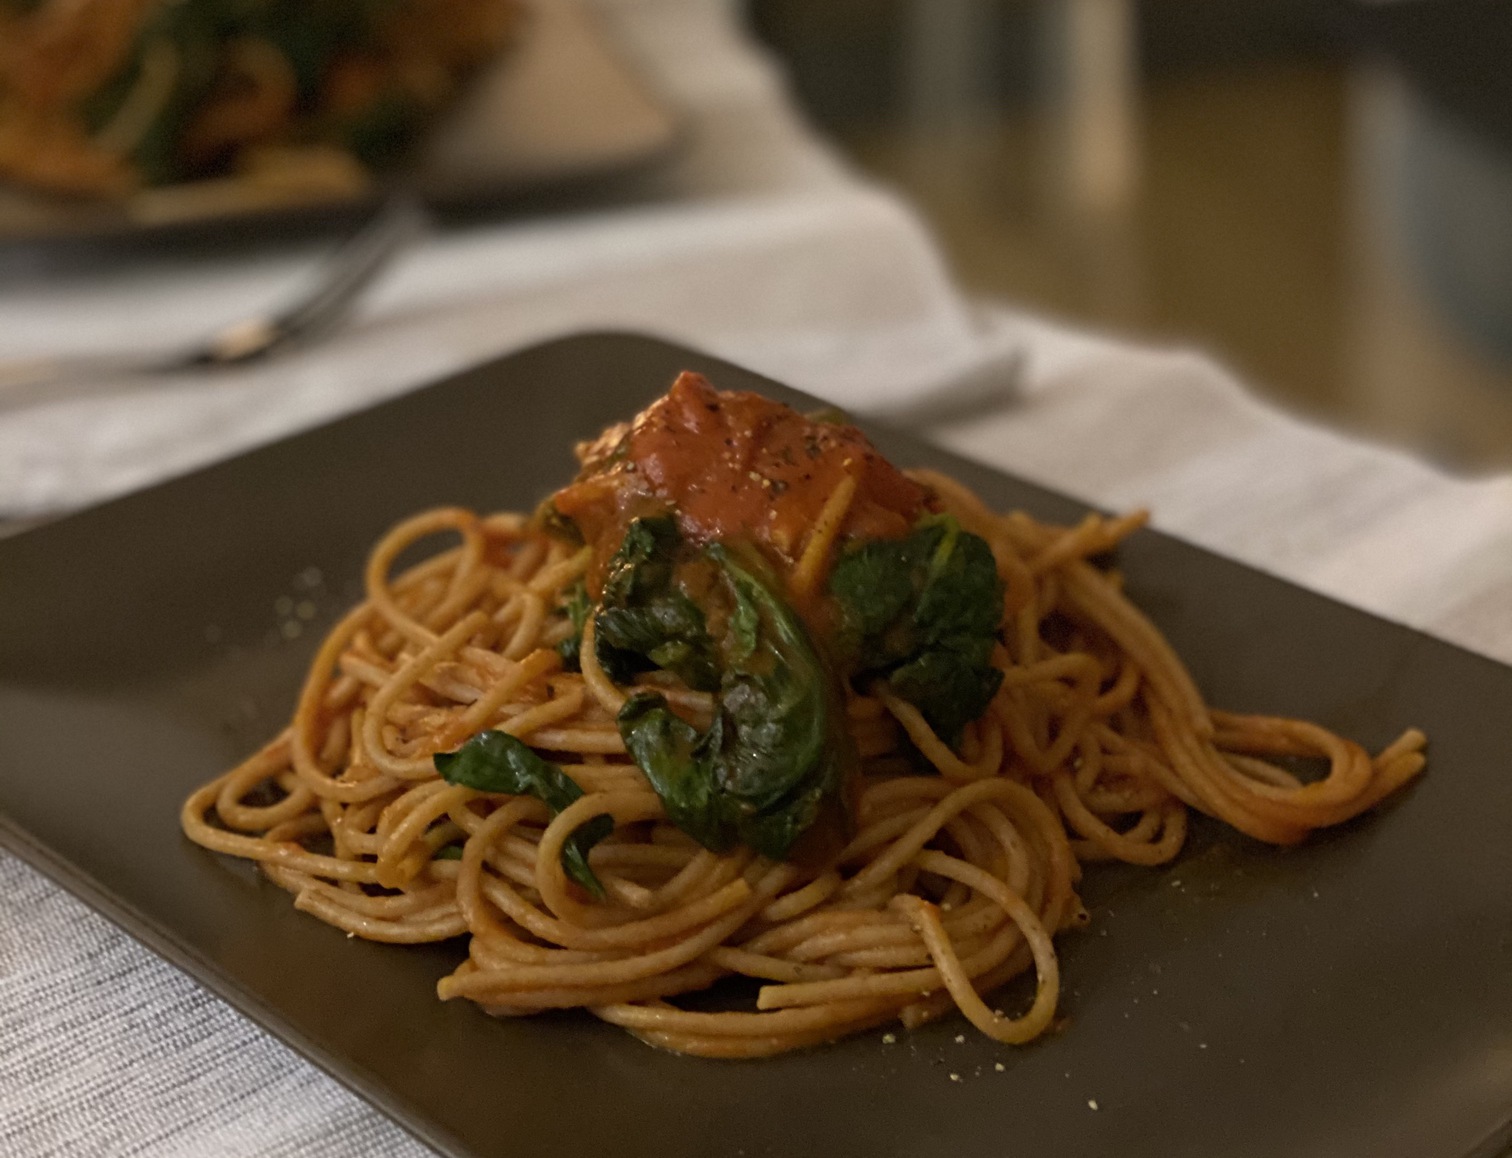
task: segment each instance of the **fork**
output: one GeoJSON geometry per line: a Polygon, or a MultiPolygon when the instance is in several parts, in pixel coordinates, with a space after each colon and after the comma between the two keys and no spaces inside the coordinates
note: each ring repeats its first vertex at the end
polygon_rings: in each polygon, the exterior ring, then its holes
{"type": "Polygon", "coordinates": [[[349,313],[356,300],[400,251],[423,234],[431,220],[419,200],[407,190],[390,194],[356,232],[346,239],[326,262],[312,284],[283,308],[235,321],[190,344],[151,352],[69,355],[0,362],[0,406],[18,404],[35,391],[67,384],[78,386],[107,379],[161,376],[187,370],[229,367],[264,358],[333,330],[349,313]]]}

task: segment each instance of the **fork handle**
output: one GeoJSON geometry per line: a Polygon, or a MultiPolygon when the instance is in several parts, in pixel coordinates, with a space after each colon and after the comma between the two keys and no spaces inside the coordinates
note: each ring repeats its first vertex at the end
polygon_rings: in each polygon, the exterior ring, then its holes
{"type": "Polygon", "coordinates": [[[137,376],[147,369],[143,362],[118,355],[100,354],[83,354],[0,361],[0,411],[69,396],[80,390],[85,392],[105,379],[137,376]]]}
{"type": "Polygon", "coordinates": [[[0,361],[0,393],[47,384],[65,376],[67,369],[63,359],[52,357],[0,361]]]}

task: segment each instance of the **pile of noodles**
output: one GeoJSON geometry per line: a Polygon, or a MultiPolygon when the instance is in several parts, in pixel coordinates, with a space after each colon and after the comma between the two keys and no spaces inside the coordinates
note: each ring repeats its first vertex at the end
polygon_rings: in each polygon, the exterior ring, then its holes
{"type": "MultiPolygon", "coordinates": [[[[431,111],[447,103],[467,75],[498,52],[515,31],[520,11],[515,0],[397,0],[381,7],[379,42],[330,60],[314,101],[299,97],[296,64],[271,36],[239,35],[216,47],[212,82],[187,117],[175,147],[181,179],[210,175],[227,167],[275,180],[348,185],[364,181],[362,167],[336,142],[323,140],[322,132],[397,94],[431,111]]],[[[153,21],[173,5],[238,8],[256,14],[260,0],[0,0],[0,177],[48,192],[115,197],[156,180],[138,168],[132,157],[169,112],[178,117],[179,86],[189,74],[204,71],[206,61],[184,61],[180,45],[153,21]],[[124,77],[129,80],[124,95],[101,124],[86,121],[87,104],[124,77]]],[[[329,0],[301,0],[316,8],[329,0]]],[[[350,8],[365,0],[340,0],[350,8]]]]}
{"type": "MultiPolygon", "coordinates": [[[[500,1015],[579,1006],[665,1049],[718,1057],[762,1056],[826,1041],[897,1018],[910,1028],[955,1009],[1000,1042],[1025,1043],[1052,1025],[1061,986],[1053,935],[1089,919],[1075,891],[1084,864],[1101,859],[1160,865],[1180,852],[1193,808],[1264,841],[1287,843],[1368,810],[1422,769],[1424,736],[1412,729],[1376,756],[1312,723],[1210,710],[1168,643],[1120,591],[1119,575],[1092,565],[1143,520],[1090,517],[1073,529],[1044,525],[1021,513],[997,516],[950,478],[917,472],[961,524],[990,543],[1006,588],[1001,690],[953,750],[934,735],[915,708],[884,693],[850,695],[846,712],[863,765],[850,842],[831,864],[771,863],[746,850],[714,855],[670,825],[643,775],[626,757],[614,716],[626,693],[598,671],[585,638],[583,674],[564,671],[555,646],[572,628],[553,608],[588,566],[587,552],[543,535],[523,517],[441,509],[401,522],[375,548],[366,572],[366,600],[335,626],[313,662],[290,727],[251,759],[192,794],[182,809],[183,831],[204,847],[255,860],[308,913],[363,938],[400,943],[468,937],[469,958],[438,986],[442,999],[467,998],[500,1015]],[[519,737],[561,766],[585,794],[553,819],[535,798],[488,795],[439,779],[431,758],[490,726],[519,737]],[[563,873],[562,842],[581,824],[607,813],[616,827],[589,858],[608,895],[595,902],[563,873]],[[754,1007],[714,1013],[680,1008],[671,1000],[732,974],[759,980],[754,1007]],[[1033,1001],[1021,1011],[994,1012],[987,995],[1029,968],[1037,977],[1033,1001]],[[392,562],[416,541],[446,530],[462,541],[393,579],[392,562]],[[1303,784],[1271,757],[1322,757],[1328,774],[1303,784]]],[[[711,719],[711,699],[654,674],[641,678],[701,728],[711,719]]]]}

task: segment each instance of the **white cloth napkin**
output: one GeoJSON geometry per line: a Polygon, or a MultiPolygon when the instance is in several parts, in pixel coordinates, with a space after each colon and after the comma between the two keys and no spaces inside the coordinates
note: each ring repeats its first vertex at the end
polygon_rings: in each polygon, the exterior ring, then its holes
{"type": "Polygon", "coordinates": [[[928,433],[940,444],[1109,509],[1149,507],[1155,526],[1284,578],[1508,663],[1512,661],[1512,477],[1454,478],[1402,452],[1369,443],[1302,421],[1260,401],[1211,359],[1188,351],[1145,349],[1077,333],[1037,319],[999,314],[1000,342],[1024,352],[1020,370],[1002,404],[968,420],[935,425],[928,433]]]}
{"type": "MultiPolygon", "coordinates": [[[[690,118],[692,146],[637,209],[484,227],[443,236],[409,257],[344,335],[305,355],[214,378],[153,383],[0,413],[0,513],[62,510],[132,488],[414,387],[426,379],[539,338],[592,326],[632,326],[687,341],[858,410],[957,416],[926,431],[956,450],[1109,507],[1149,504],[1163,527],[1263,568],[1503,659],[1512,659],[1512,479],[1452,480],[1404,456],[1305,425],[1260,404],[1216,365],[1191,353],[1132,349],[1008,310],[969,304],[955,291],[929,238],[909,210],[848,172],[796,119],[772,70],[741,34],[732,6],[699,0],[601,0],[597,7],[635,61],[690,118]]],[[[430,1152],[341,1087],[14,859],[0,855],[0,1154],[31,1156],[415,1156],[430,1152]]],[[[278,299],[305,273],[311,254],[283,254],[231,266],[158,264],[100,280],[41,273],[25,287],[0,289],[0,358],[176,339],[278,299]]]]}

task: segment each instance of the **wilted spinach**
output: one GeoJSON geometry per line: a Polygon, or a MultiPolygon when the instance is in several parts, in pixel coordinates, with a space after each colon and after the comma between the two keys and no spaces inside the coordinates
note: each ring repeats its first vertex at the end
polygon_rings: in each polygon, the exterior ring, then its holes
{"type": "Polygon", "coordinates": [[[566,590],[558,610],[569,618],[573,628],[572,633],[558,643],[557,649],[566,670],[575,672],[581,670],[580,655],[583,631],[588,617],[592,610],[592,603],[584,583],[579,581],[566,590]]]}
{"type": "Polygon", "coordinates": [[[534,515],[535,524],[547,534],[577,546],[582,546],[585,541],[581,530],[574,519],[562,513],[557,507],[553,496],[541,503],[534,515]]]}
{"type": "MultiPolygon", "coordinates": [[[[691,687],[717,692],[714,722],[702,732],[673,713],[664,696],[650,691],[631,696],[618,715],[619,728],[631,758],[644,771],[675,825],[716,852],[740,842],[773,859],[783,859],[839,791],[851,749],[838,701],[837,678],[826,667],[808,632],[757,561],[718,543],[701,549],[688,546],[671,515],[632,522],[606,574],[602,601],[596,611],[597,659],[621,683],[650,668],[670,671],[691,687]]],[[[930,517],[902,540],[867,542],[838,560],[828,586],[839,616],[833,655],[842,672],[863,684],[879,679],[918,708],[941,735],[951,740],[985,709],[1003,679],[990,660],[1001,618],[1002,587],[989,546],[948,517],[930,517]]],[[[586,595],[573,594],[564,606],[576,626],[586,618],[586,595]]]]}
{"type": "Polygon", "coordinates": [[[832,571],[828,589],[839,610],[837,652],[859,686],[884,679],[893,693],[915,705],[938,734],[953,743],[966,723],[981,715],[1001,684],[1002,674],[990,661],[1002,614],[1003,588],[990,547],[983,539],[961,529],[950,515],[925,518],[906,539],[868,542],[840,557],[832,571]]]}
{"type": "Polygon", "coordinates": [[[640,671],[659,669],[671,672],[691,688],[711,692],[719,686],[719,673],[704,611],[675,583],[675,573],[684,541],[671,515],[633,520],[607,570],[600,604],[595,617],[596,656],[607,674],[621,683],[640,671]]]}
{"type": "Polygon", "coordinates": [[[646,775],[673,824],[707,848],[717,852],[726,850],[734,842],[734,834],[726,820],[717,791],[707,741],[707,734],[700,734],[693,726],[671,712],[665,698],[658,693],[640,692],[630,697],[618,713],[618,726],[633,761],[646,775]]]}
{"type": "Polygon", "coordinates": [[[731,605],[715,721],[703,734],[673,714],[662,696],[651,692],[632,696],[619,713],[619,727],[629,752],[648,777],[675,825],[715,852],[740,842],[773,859],[783,859],[840,786],[849,741],[840,725],[828,676],[801,622],[765,579],[716,544],[706,554],[719,567],[731,605]]]}
{"type": "MultiPolygon", "coordinates": [[[[473,736],[455,753],[437,753],[432,759],[437,770],[446,782],[492,793],[532,796],[544,802],[555,816],[583,795],[581,788],[560,767],[539,757],[529,746],[510,734],[488,729],[473,736]]],[[[613,832],[613,819],[602,814],[580,825],[563,844],[562,859],[566,874],[601,900],[605,891],[588,864],[589,849],[613,832]]]]}

